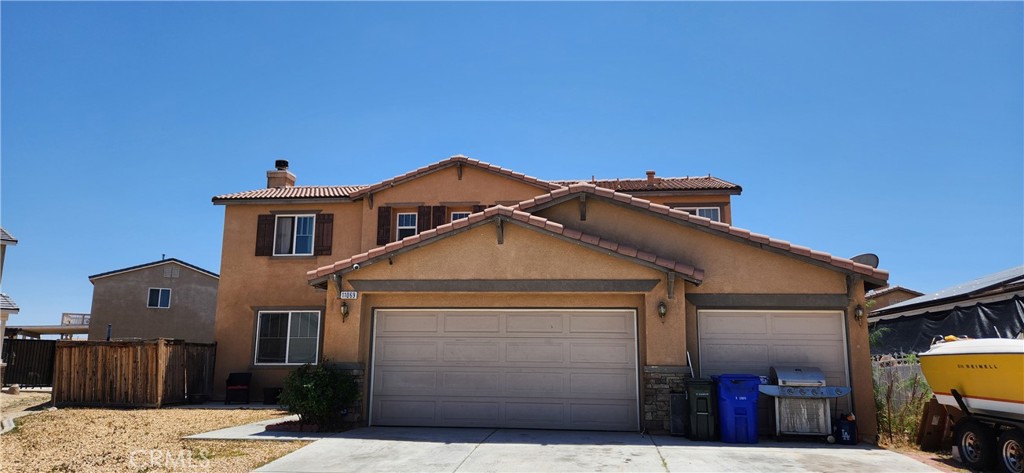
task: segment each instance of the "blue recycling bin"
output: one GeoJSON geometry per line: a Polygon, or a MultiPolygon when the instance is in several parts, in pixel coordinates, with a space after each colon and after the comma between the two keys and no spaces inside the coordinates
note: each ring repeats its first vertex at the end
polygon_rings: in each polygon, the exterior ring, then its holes
{"type": "Polygon", "coordinates": [[[724,374],[716,378],[718,389],[719,404],[720,438],[723,442],[753,444],[758,442],[758,410],[757,403],[759,392],[758,387],[761,383],[761,378],[755,375],[743,374],[724,374]]]}

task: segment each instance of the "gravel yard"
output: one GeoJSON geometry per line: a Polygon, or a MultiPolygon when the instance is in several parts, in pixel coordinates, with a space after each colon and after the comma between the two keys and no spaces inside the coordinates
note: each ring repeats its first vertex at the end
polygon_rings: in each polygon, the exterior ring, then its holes
{"type": "Polygon", "coordinates": [[[246,472],[306,445],[305,441],[225,441],[181,440],[183,436],[284,416],[286,412],[271,410],[178,409],[113,409],[65,408],[26,416],[17,420],[18,428],[0,437],[0,471],[116,472],[173,471],[246,472]]]}

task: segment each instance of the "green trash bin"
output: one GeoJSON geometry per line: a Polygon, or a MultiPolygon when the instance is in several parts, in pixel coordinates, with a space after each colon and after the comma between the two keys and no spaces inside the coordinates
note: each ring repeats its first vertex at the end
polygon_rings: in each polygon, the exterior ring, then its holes
{"type": "Polygon", "coordinates": [[[689,419],[687,427],[687,437],[692,440],[711,441],[717,439],[718,410],[717,394],[713,380],[706,378],[689,378],[684,380],[684,388],[686,396],[689,419]]]}

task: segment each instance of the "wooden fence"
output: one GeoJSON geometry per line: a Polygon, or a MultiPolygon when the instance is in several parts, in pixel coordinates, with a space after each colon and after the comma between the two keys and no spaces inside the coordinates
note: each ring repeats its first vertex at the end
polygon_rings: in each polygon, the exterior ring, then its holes
{"type": "Polygon", "coordinates": [[[58,406],[159,407],[163,405],[186,402],[190,397],[209,396],[213,389],[213,373],[216,344],[189,343],[179,340],[158,339],[142,341],[59,341],[56,346],[53,380],[53,402],[58,406]]]}

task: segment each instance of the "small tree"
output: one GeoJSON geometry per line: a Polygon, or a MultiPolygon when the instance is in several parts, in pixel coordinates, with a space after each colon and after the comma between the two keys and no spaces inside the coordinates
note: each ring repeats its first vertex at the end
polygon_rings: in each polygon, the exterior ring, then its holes
{"type": "Polygon", "coordinates": [[[326,362],[316,365],[306,364],[293,371],[286,377],[279,401],[289,412],[299,415],[300,424],[317,424],[321,431],[336,426],[341,420],[343,410],[354,402],[358,397],[358,387],[354,377],[336,368],[328,366],[326,362]]]}

